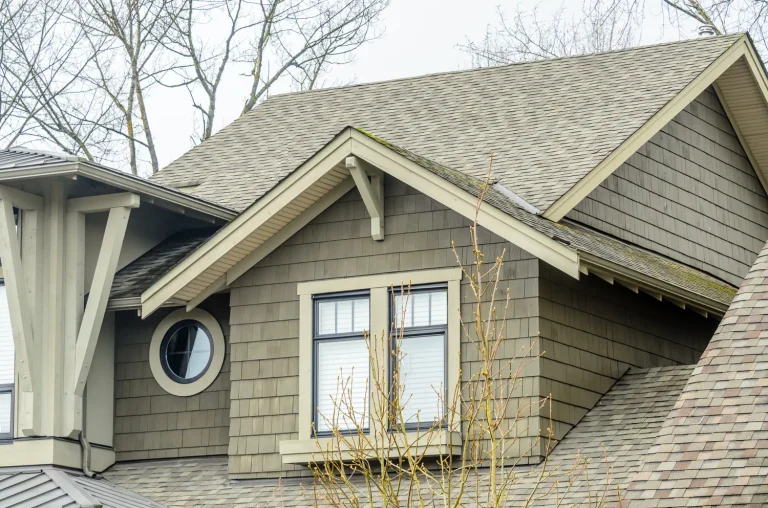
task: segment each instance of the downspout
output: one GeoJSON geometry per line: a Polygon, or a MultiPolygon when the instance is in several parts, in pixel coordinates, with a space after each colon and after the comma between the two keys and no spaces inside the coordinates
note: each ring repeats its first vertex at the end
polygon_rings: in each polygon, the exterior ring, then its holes
{"type": "Polygon", "coordinates": [[[90,444],[87,440],[85,436],[84,431],[80,431],[79,436],[79,441],[81,446],[82,452],[82,471],[85,476],[90,478],[97,479],[102,479],[101,475],[93,472],[89,469],[90,461],[90,444]]]}

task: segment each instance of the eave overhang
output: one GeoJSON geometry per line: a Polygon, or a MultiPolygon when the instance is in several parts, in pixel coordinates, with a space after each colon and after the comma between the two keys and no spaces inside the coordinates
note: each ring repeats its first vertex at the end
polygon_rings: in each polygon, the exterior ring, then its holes
{"type": "Polygon", "coordinates": [[[237,215],[236,211],[156,183],[119,171],[86,161],[63,159],[59,162],[49,162],[42,164],[19,165],[7,167],[0,167],[0,182],[10,182],[53,177],[73,179],[82,177],[123,190],[139,194],[143,202],[153,204],[182,214],[186,214],[205,221],[219,224],[230,221],[237,215]]]}
{"type": "Polygon", "coordinates": [[[388,174],[470,219],[477,214],[480,225],[573,277],[579,278],[579,256],[574,250],[485,202],[478,205],[477,194],[473,194],[429,170],[416,159],[407,157],[393,148],[354,128],[348,127],[317,153],[155,283],[142,294],[142,315],[147,316],[171,299],[187,302],[189,308],[229,284],[289,237],[285,232],[295,232],[298,225],[303,225],[355,186],[344,163],[347,157],[354,156],[375,168],[388,174]]]}
{"type": "Polygon", "coordinates": [[[671,100],[605,158],[591,171],[546,209],[542,216],[554,222],[558,222],[667,124],[708,87],[714,87],[764,189],[768,192],[768,76],[749,36],[745,33],[671,100]]]}

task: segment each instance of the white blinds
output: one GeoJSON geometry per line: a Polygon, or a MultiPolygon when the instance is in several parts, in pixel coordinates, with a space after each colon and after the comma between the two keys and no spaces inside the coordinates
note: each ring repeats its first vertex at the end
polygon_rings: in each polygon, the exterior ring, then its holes
{"type": "Polygon", "coordinates": [[[13,338],[11,330],[10,316],[7,299],[6,288],[4,285],[0,285],[0,385],[5,384],[14,384],[14,347],[13,338]]]}
{"type": "Polygon", "coordinates": [[[12,396],[10,392],[0,392],[0,435],[5,434],[9,434],[11,431],[11,410],[12,396]]]}
{"type": "Polygon", "coordinates": [[[317,372],[316,403],[318,410],[316,425],[317,432],[328,432],[335,426],[342,430],[353,430],[358,426],[368,429],[368,397],[369,354],[365,339],[359,339],[318,341],[316,365],[317,372]]]}
{"type": "Polygon", "coordinates": [[[322,301],[318,303],[318,310],[317,331],[318,335],[332,335],[336,334],[360,332],[369,328],[369,299],[366,297],[353,299],[322,301]]]}
{"type": "Polygon", "coordinates": [[[394,317],[395,323],[398,327],[402,326],[406,328],[412,327],[435,326],[441,326],[447,323],[447,290],[436,290],[438,291],[420,292],[416,292],[410,295],[404,295],[400,294],[395,296],[395,310],[394,317]],[[405,303],[405,313],[403,313],[403,306],[405,303]]]}
{"type": "Polygon", "coordinates": [[[430,425],[443,418],[445,371],[445,340],[443,334],[436,335],[406,336],[401,340],[401,362],[399,376],[402,397],[401,406],[403,422],[410,425],[430,425]]]}

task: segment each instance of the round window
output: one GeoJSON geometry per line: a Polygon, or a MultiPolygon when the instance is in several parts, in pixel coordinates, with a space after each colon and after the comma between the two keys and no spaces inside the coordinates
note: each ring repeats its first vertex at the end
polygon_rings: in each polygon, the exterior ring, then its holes
{"type": "Polygon", "coordinates": [[[200,378],[208,369],[212,360],[214,347],[211,335],[207,328],[199,322],[194,320],[185,320],[176,324],[166,333],[160,348],[162,366],[168,376],[180,383],[190,383],[200,378]]]}
{"type": "Polygon", "coordinates": [[[155,330],[150,344],[149,355],[150,368],[156,381],[166,392],[178,396],[191,396],[202,392],[214,382],[222,370],[226,349],[225,341],[220,324],[210,313],[200,309],[194,309],[188,312],[183,308],[170,313],[160,322],[155,330]]]}

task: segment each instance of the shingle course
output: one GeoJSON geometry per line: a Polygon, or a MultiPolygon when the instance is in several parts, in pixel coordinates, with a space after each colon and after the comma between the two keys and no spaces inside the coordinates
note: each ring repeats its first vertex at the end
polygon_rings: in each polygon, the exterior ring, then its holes
{"type": "Polygon", "coordinates": [[[488,153],[496,152],[495,166],[500,182],[540,209],[545,210],[633,133],[737,40],[739,35],[698,39],[607,53],[411,78],[384,82],[274,96],[174,162],[153,177],[156,182],[174,186],[200,182],[194,193],[204,198],[242,211],[308,158],[346,124],[358,126],[466,174],[481,177],[485,174],[488,153]]]}
{"type": "MultiPolygon", "coordinates": [[[[538,489],[534,506],[544,507],[555,506],[557,502],[554,494],[544,494],[558,481],[560,507],[585,502],[590,490],[593,497],[604,490],[606,505],[616,505],[619,494],[623,497],[630,478],[639,470],[645,456],[692,371],[692,366],[679,366],[628,371],[551,453],[547,469],[551,474],[538,489]],[[577,458],[588,459],[589,491],[583,474],[578,476],[570,490],[566,486],[566,472],[572,468],[577,458]]],[[[299,507],[313,504],[311,480],[259,481],[227,482],[227,457],[202,458],[118,463],[105,475],[113,482],[170,507],[197,506],[201,507],[222,506],[242,507],[269,506],[299,507]]],[[[537,477],[537,468],[520,468],[519,480],[513,485],[508,502],[516,507],[531,494],[537,477]]]]}
{"type": "Polygon", "coordinates": [[[719,327],[658,436],[640,473],[632,482],[629,491],[630,504],[660,491],[666,480],[680,477],[702,479],[704,483],[692,483],[670,493],[666,506],[762,506],[768,497],[768,363],[768,301],[762,287],[768,280],[768,247],[767,243],[744,281],[719,327]]]}

